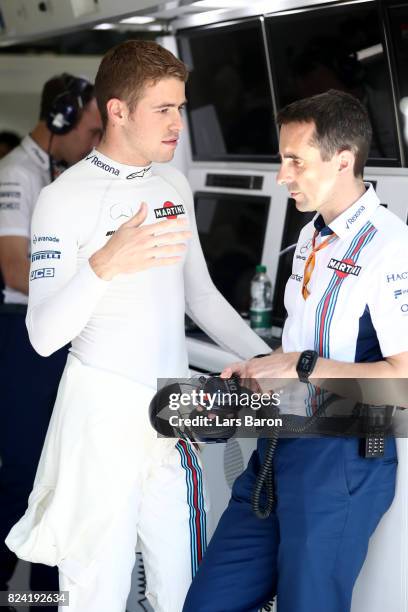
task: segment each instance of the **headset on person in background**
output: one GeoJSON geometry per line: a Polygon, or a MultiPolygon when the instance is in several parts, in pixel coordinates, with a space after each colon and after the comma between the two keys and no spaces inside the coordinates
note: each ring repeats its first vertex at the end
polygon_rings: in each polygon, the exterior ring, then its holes
{"type": "Polygon", "coordinates": [[[46,115],[45,121],[50,134],[48,149],[48,153],[50,161],[50,174],[51,182],[56,178],[55,173],[54,161],[51,156],[51,146],[54,135],[64,135],[69,133],[77,124],[80,118],[82,110],[86,104],[88,104],[94,95],[94,89],[92,84],[84,78],[74,76],[67,73],[63,73],[60,78],[64,82],[65,90],[56,95],[46,115]]]}

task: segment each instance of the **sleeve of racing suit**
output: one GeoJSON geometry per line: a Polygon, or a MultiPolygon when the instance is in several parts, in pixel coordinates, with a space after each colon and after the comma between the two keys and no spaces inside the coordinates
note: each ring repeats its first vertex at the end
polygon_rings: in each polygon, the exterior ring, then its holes
{"type": "Polygon", "coordinates": [[[88,260],[78,267],[79,224],[76,215],[66,199],[60,197],[61,192],[56,193],[54,184],[43,189],[36,206],[32,221],[31,267],[30,271],[29,300],[26,322],[31,343],[36,351],[43,356],[48,356],[69,342],[79,334],[89,319],[96,304],[109,285],[109,281],[102,280],[93,271],[88,260]]]}
{"type": "Polygon", "coordinates": [[[31,213],[30,204],[32,197],[29,178],[24,173],[21,169],[11,166],[0,170],[0,236],[20,236],[29,239],[30,235],[30,221],[31,213]]]}
{"type": "Polygon", "coordinates": [[[215,287],[210,277],[201,246],[196,225],[192,192],[184,175],[173,168],[163,169],[162,176],[173,185],[181,196],[188,210],[192,234],[189,246],[184,269],[186,312],[199,326],[210,337],[220,346],[244,359],[248,359],[258,354],[270,353],[272,349],[248,326],[240,316],[215,287]]]}

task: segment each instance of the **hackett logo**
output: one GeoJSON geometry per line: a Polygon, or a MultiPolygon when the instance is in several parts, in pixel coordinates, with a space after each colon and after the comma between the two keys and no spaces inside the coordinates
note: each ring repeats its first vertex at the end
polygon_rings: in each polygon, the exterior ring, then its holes
{"type": "Polygon", "coordinates": [[[358,276],[361,270],[361,266],[357,266],[351,259],[339,260],[332,258],[329,263],[327,267],[335,270],[337,275],[341,278],[345,278],[346,276],[350,275],[358,276]]]}
{"type": "Polygon", "coordinates": [[[398,273],[387,274],[387,281],[388,283],[397,281],[406,280],[408,279],[408,271],[404,271],[406,272],[398,273]]]}
{"type": "Polygon", "coordinates": [[[163,205],[163,207],[154,209],[155,214],[156,218],[161,218],[176,219],[179,214],[185,214],[184,205],[174,205],[171,201],[166,201],[163,205]]]}

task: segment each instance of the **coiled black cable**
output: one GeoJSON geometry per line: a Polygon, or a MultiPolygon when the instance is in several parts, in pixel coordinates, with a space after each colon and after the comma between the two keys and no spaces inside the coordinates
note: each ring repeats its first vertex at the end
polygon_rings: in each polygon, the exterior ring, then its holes
{"type": "Polygon", "coordinates": [[[252,492],[251,501],[251,507],[258,518],[263,519],[268,518],[272,511],[275,501],[273,477],[273,459],[278,440],[278,431],[275,429],[271,438],[269,439],[264,461],[260,469],[252,492]],[[265,486],[266,494],[266,502],[265,507],[261,508],[260,501],[262,491],[265,486]]]}
{"type": "MultiPolygon", "coordinates": [[[[256,516],[261,519],[265,519],[269,517],[273,509],[275,501],[275,497],[273,477],[273,459],[279,436],[278,429],[274,427],[271,437],[268,442],[264,461],[257,476],[251,498],[251,507],[256,516]],[[263,488],[266,493],[266,505],[262,508],[260,504],[260,500],[263,488]]],[[[291,414],[282,416],[286,430],[290,432],[299,434],[304,433],[315,423],[332,403],[338,399],[337,394],[330,394],[319,409],[308,419],[305,424],[297,425],[291,414]]]]}

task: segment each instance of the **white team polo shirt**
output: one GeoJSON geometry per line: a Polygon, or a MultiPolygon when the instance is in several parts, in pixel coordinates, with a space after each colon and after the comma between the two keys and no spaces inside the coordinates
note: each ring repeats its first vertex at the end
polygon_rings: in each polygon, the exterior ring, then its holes
{"type": "Polygon", "coordinates": [[[323,357],[348,362],[373,362],[408,350],[408,228],[399,218],[382,206],[371,184],[363,196],[326,227],[320,214],[301,230],[294,255],[292,273],[285,290],[285,305],[288,315],[283,331],[282,344],[284,352],[314,349],[323,357]],[[311,293],[306,301],[301,292],[306,260],[311,251],[315,228],[320,232],[316,240],[316,248],[332,231],[338,236],[329,245],[316,253],[316,262],[308,287],[311,293]]]}
{"type": "MultiPolygon", "coordinates": [[[[30,229],[32,213],[40,192],[43,187],[50,183],[49,157],[34,141],[30,136],[26,136],[19,145],[0,161],[0,236],[21,236],[30,239],[30,229]]],[[[4,291],[4,303],[27,303],[29,297],[22,293],[6,287],[4,291]]]]}

